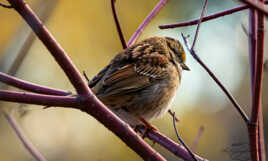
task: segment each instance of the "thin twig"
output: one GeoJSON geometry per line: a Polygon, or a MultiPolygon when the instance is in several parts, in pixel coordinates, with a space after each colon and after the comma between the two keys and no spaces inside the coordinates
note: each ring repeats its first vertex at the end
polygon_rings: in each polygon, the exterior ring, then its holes
{"type": "Polygon", "coordinates": [[[200,25],[205,14],[207,5],[207,0],[205,0],[204,5],[203,3],[203,7],[199,20],[196,30],[196,31],[193,42],[191,48],[191,50],[194,50],[195,45],[197,40],[197,38],[199,34],[198,34],[200,29],[200,25]]]}
{"type": "Polygon", "coordinates": [[[15,119],[12,115],[12,113],[8,113],[4,111],[3,110],[3,114],[4,116],[7,120],[23,144],[25,148],[26,148],[37,161],[48,161],[45,158],[37,149],[25,135],[24,135],[22,130],[19,126],[15,119]]]}
{"type": "Polygon", "coordinates": [[[21,92],[17,92],[2,90],[0,90],[0,100],[3,101],[13,102],[30,104],[43,105],[47,106],[51,106],[70,107],[77,107],[77,108],[81,106],[81,103],[77,100],[80,100],[76,97],[57,96],[51,95],[46,95],[29,93],[21,92]]]}
{"type": "MultiPolygon", "coordinates": [[[[146,135],[146,137],[162,146],[175,155],[184,160],[189,161],[194,161],[192,157],[186,149],[181,145],[175,142],[166,136],[162,134],[158,131],[151,130],[147,130],[147,128],[143,126],[139,126],[137,129],[142,135],[146,135]]],[[[208,160],[199,156],[195,154],[195,158],[199,161],[208,161],[208,160]]]]}
{"type": "Polygon", "coordinates": [[[268,9],[266,8],[265,7],[262,2],[249,0],[239,0],[242,2],[257,10],[267,16],[268,16],[268,9]]]}
{"type": "Polygon", "coordinates": [[[191,156],[192,157],[194,161],[197,161],[197,159],[193,153],[188,146],[184,143],[183,139],[179,136],[178,131],[176,125],[176,120],[175,111],[173,114],[173,124],[174,128],[177,138],[181,144],[182,144],[191,156]]]}
{"type": "MultiPolygon", "coordinates": [[[[232,14],[236,12],[238,12],[249,8],[249,6],[247,5],[240,5],[240,6],[230,9],[218,12],[214,14],[204,17],[203,16],[202,22],[204,22],[215,19],[219,17],[221,17],[232,14]]],[[[200,18],[188,21],[177,23],[172,24],[168,24],[160,25],[159,28],[162,29],[167,29],[181,27],[189,26],[198,24],[200,19],[198,19],[200,18]]],[[[265,4],[268,4],[268,0],[265,0],[265,4]]]]}
{"type": "MultiPolygon", "coordinates": [[[[8,66],[5,60],[5,58],[1,61],[1,65],[8,67],[7,74],[14,76],[23,62],[28,53],[28,52],[34,41],[36,36],[34,34],[27,25],[23,24],[19,29],[19,30],[15,35],[12,42],[10,43],[9,47],[12,51],[9,50],[5,53],[3,53],[7,58],[14,57],[14,61],[8,61],[11,65],[8,66]],[[16,44],[13,43],[16,42],[16,44]]],[[[25,148],[36,160],[41,161],[46,161],[45,157],[40,153],[36,147],[32,144],[30,140],[25,137],[22,130],[17,122],[15,118],[12,114],[15,108],[14,108],[9,112],[3,111],[4,116],[7,120],[19,138],[23,144],[25,148]]],[[[33,7],[38,9],[37,13],[44,22],[47,20],[52,11],[56,6],[57,0],[49,0],[45,2],[40,1],[33,7]]],[[[64,92],[59,90],[49,89],[45,89],[42,87],[34,84],[31,89],[32,90],[38,93],[42,93],[43,92],[51,94],[65,94],[71,92],[64,92]]],[[[29,87],[29,83],[21,84],[20,80],[14,80],[11,76],[11,82],[21,85],[22,88],[29,87]]],[[[7,89],[7,84],[1,88],[7,89]]],[[[0,81],[2,77],[3,78],[0,72],[0,81]]],[[[24,105],[20,105],[20,110],[22,107],[24,105]]],[[[9,79],[5,79],[6,81],[9,79]]],[[[8,82],[10,82],[10,78],[8,82]]],[[[25,81],[22,82],[25,83],[25,81]]]]}
{"type": "MultiPolygon", "coordinates": [[[[193,45],[191,48],[190,49],[188,42],[187,43],[187,39],[182,33],[182,35],[185,45],[186,46],[188,50],[194,58],[208,73],[212,78],[219,86],[224,92],[235,107],[238,111],[247,125],[249,122],[248,116],[246,114],[234,98],[229,91],[228,91],[214,74],[214,73],[210,71],[210,70],[201,60],[197,55],[195,52],[194,47],[193,45]]],[[[198,34],[199,34],[199,30],[202,20],[201,22],[203,15],[204,10],[205,6],[202,11],[201,16],[195,33],[194,39],[196,39],[198,34]]],[[[192,44],[195,45],[194,43],[192,44]]]]}
{"type": "MultiPolygon", "coordinates": [[[[104,125],[104,126],[110,130],[129,146],[133,150],[145,160],[164,161],[165,159],[157,152],[148,145],[142,138],[138,137],[134,131],[129,128],[129,126],[120,119],[113,113],[99,100],[97,98],[89,88],[83,79],[82,76],[71,60],[67,55],[64,50],[50,33],[40,20],[32,10],[25,2],[24,0],[7,0],[14,8],[25,20],[33,30],[50,52],[75,88],[78,94],[77,99],[79,99],[80,105],[73,105],[72,108],[77,108],[91,115],[104,125]]],[[[64,99],[69,98],[68,96],[64,99]]],[[[8,99],[8,97],[5,98],[8,99]]]]}
{"type": "MultiPolygon", "coordinates": [[[[173,118],[173,113],[169,108],[168,112],[173,118]]],[[[176,116],[175,115],[176,122],[179,122],[181,120],[176,116]]]]}
{"type": "Polygon", "coordinates": [[[127,48],[127,46],[122,30],[120,26],[120,25],[116,11],[115,4],[116,0],[111,0],[111,5],[113,16],[116,26],[117,31],[122,45],[123,49],[127,48]]]}
{"type": "Polygon", "coordinates": [[[83,71],[83,76],[84,76],[88,83],[89,85],[90,80],[85,71],[83,71]]]}
{"type": "Polygon", "coordinates": [[[13,77],[8,75],[1,72],[0,73],[0,82],[2,82],[17,88],[32,92],[37,93],[43,94],[52,95],[66,96],[72,94],[71,92],[63,91],[65,90],[55,89],[43,86],[29,82],[13,77]]]}
{"type": "Polygon", "coordinates": [[[142,23],[138,28],[134,34],[132,35],[127,44],[127,48],[128,47],[134,44],[137,39],[143,31],[145,28],[149,23],[157,14],[160,10],[167,2],[169,0],[160,0],[160,1],[149,14],[144,20],[142,23]]]}
{"type": "Polygon", "coordinates": [[[37,16],[30,7],[26,4],[24,0],[8,0],[8,1],[14,8],[25,20],[28,24],[33,30],[36,34],[37,36],[47,48],[55,59],[58,64],[63,70],[66,75],[78,93],[84,95],[88,95],[90,92],[88,87],[86,83],[84,82],[80,73],[64,50],[56,40],[37,16]]]}
{"type": "MultiPolygon", "coordinates": [[[[13,42],[11,45],[14,52],[14,48],[19,48],[18,53],[15,54],[16,56],[14,61],[10,67],[7,73],[9,75],[10,75],[14,76],[22,63],[33,43],[36,38],[35,34],[34,34],[28,26],[24,23],[19,32],[28,33],[20,37],[16,34],[16,38],[13,38],[16,40],[12,40],[16,42],[15,46],[13,42]],[[23,41],[22,46],[16,44],[19,42],[23,41]]],[[[37,14],[41,20],[45,23],[53,12],[53,11],[56,7],[58,2],[58,0],[48,0],[44,1],[41,1],[35,6],[32,7],[37,9],[37,14]]],[[[6,53],[9,54],[10,56],[10,53],[6,53]]]]}
{"type": "Polygon", "coordinates": [[[193,141],[192,145],[191,146],[192,151],[194,152],[196,149],[201,136],[202,136],[202,135],[204,131],[204,126],[202,125],[199,129],[197,134],[193,141]]]}
{"type": "Polygon", "coordinates": [[[182,34],[183,39],[186,47],[187,49],[198,63],[202,66],[211,77],[219,86],[227,96],[231,102],[237,110],[246,124],[250,123],[248,117],[244,111],[237,102],[231,94],[224,86],[215,75],[203,62],[197,55],[195,52],[195,50],[191,50],[188,43],[187,38],[182,34]]]}

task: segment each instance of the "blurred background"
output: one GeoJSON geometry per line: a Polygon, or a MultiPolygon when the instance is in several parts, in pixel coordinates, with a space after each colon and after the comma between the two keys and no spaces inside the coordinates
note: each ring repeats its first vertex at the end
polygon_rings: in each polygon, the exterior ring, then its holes
{"type": "MultiPolygon", "coordinates": [[[[234,160],[243,158],[248,159],[248,148],[247,129],[240,116],[223,93],[215,83],[193,58],[187,53],[187,65],[191,68],[191,72],[184,72],[181,87],[171,108],[181,120],[177,125],[179,133],[188,145],[192,144],[200,128],[204,126],[204,130],[198,142],[196,153],[210,160],[225,161],[234,160]]],[[[53,107],[43,110],[41,106],[26,105],[22,107],[15,103],[0,102],[1,108],[7,111],[15,110],[14,115],[25,134],[49,161],[69,161],[73,160],[84,161],[136,161],[141,159],[114,135],[92,117],[78,110],[53,107]]],[[[67,52],[78,69],[86,72],[90,79],[107,64],[122,48],[114,23],[109,0],[81,0],[77,1],[65,0],[30,1],[26,1],[37,12],[43,13],[47,17],[45,25],[67,52]]],[[[248,11],[243,11],[208,22],[202,23],[198,41],[196,45],[196,51],[201,58],[230,91],[248,114],[250,113],[250,73],[248,59],[248,37],[240,25],[248,25],[248,11]]],[[[66,77],[47,50],[39,40],[35,40],[19,68],[14,74],[19,78],[36,83],[69,91],[75,91],[66,77]]],[[[159,29],[157,25],[184,21],[199,17],[202,7],[202,0],[170,0],[166,5],[147,27],[139,40],[153,36],[169,36],[181,40],[180,32],[191,35],[190,42],[194,36],[195,26],[164,30],[159,29]]],[[[25,35],[29,35],[29,29],[23,20],[15,11],[0,7],[0,71],[7,73],[18,50],[25,40],[25,35]]],[[[129,39],[146,16],[158,2],[157,0],[138,0],[134,1],[128,0],[117,0],[116,6],[120,22],[126,39],[129,39]]],[[[0,160],[7,161],[30,161],[35,160],[24,147],[4,117],[0,114],[0,160]]],[[[173,128],[171,115],[167,115],[152,122],[161,132],[176,141],[175,133],[173,128]]],[[[208,2],[207,15],[240,5],[237,1],[215,0],[208,2]]],[[[268,74],[266,69],[263,80],[263,93],[264,125],[266,130],[268,109],[268,74]]],[[[159,145],[152,146],[170,161],[179,159],[159,145]]],[[[267,46],[265,52],[265,59],[268,59],[267,46]]],[[[7,88],[11,90],[20,91],[14,88],[7,88]]],[[[0,0],[1,3],[8,3],[4,0],[0,0]]],[[[153,144],[150,140],[146,139],[149,144],[153,144]]],[[[6,88],[2,83],[0,88],[6,88]]]]}

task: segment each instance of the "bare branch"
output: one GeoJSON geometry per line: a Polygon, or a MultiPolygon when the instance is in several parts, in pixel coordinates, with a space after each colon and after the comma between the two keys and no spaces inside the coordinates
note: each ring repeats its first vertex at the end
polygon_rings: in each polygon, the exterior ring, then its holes
{"type": "Polygon", "coordinates": [[[11,113],[3,112],[4,117],[5,117],[15,132],[16,134],[19,138],[20,139],[24,146],[31,154],[37,161],[48,161],[45,158],[37,149],[30,141],[30,140],[25,137],[27,136],[24,136],[22,129],[21,129],[15,119],[12,115],[11,113]]]}
{"type": "MultiPolygon", "coordinates": [[[[251,159],[255,161],[262,161],[266,160],[263,129],[262,107],[261,103],[262,93],[262,84],[264,57],[264,16],[263,12],[259,10],[257,11],[252,9],[250,12],[251,18],[250,16],[249,23],[250,32],[249,43],[250,41],[249,48],[250,61],[251,73],[251,98],[252,102],[251,106],[251,116],[250,123],[248,126],[248,132],[250,141],[250,145],[251,159]]],[[[257,3],[258,2],[261,6],[265,6],[261,3],[265,3],[261,0],[259,1],[253,1],[257,3]]]]}
{"type": "Polygon", "coordinates": [[[43,105],[48,106],[52,106],[71,107],[78,107],[81,105],[77,98],[75,97],[58,96],[44,95],[36,94],[21,92],[13,92],[4,90],[0,90],[0,100],[3,101],[13,102],[30,104],[43,105]]]}
{"type": "Polygon", "coordinates": [[[127,48],[127,46],[122,30],[120,26],[120,25],[116,11],[115,4],[116,0],[111,0],[111,5],[113,16],[116,26],[117,31],[122,45],[123,49],[127,48]]]}
{"type": "MultiPolygon", "coordinates": [[[[141,126],[136,129],[143,135],[146,135],[146,137],[164,147],[169,151],[180,158],[181,158],[184,160],[190,161],[194,161],[192,157],[187,150],[183,146],[178,144],[172,140],[162,134],[158,131],[149,130],[148,132],[145,127],[141,126]]],[[[208,160],[201,157],[195,154],[195,158],[199,161],[208,161],[208,160]]]]}
{"type": "Polygon", "coordinates": [[[261,100],[262,82],[263,71],[264,57],[264,16],[261,11],[260,13],[259,11],[257,18],[257,43],[256,52],[257,50],[256,57],[256,63],[255,67],[256,67],[254,74],[253,81],[254,81],[253,86],[253,99],[252,104],[253,102],[251,117],[251,123],[256,124],[257,124],[258,116],[259,113],[261,109],[261,100]]]}
{"type": "Polygon", "coordinates": [[[173,114],[173,124],[174,128],[177,138],[182,145],[184,146],[182,147],[186,147],[185,148],[191,156],[194,161],[198,161],[194,154],[193,153],[188,146],[184,143],[183,139],[179,136],[178,131],[176,125],[175,112],[173,114]]]}
{"type": "MultiPolygon", "coordinates": [[[[249,8],[251,6],[245,5],[240,5],[240,6],[230,9],[219,12],[205,17],[203,17],[202,22],[205,22],[211,20],[228,15],[233,14],[233,13],[241,11],[249,8]]],[[[160,25],[159,28],[162,29],[167,29],[181,27],[189,26],[198,24],[200,19],[198,19],[200,18],[188,21],[178,23],[170,24],[160,25]]],[[[265,4],[268,4],[268,0],[265,0],[265,4]]]]}
{"type": "MultiPolygon", "coordinates": [[[[173,113],[169,108],[168,112],[171,116],[172,117],[173,117],[173,113]]],[[[176,116],[175,115],[176,122],[179,122],[181,120],[176,116]]]]}
{"type": "Polygon", "coordinates": [[[244,111],[237,102],[231,94],[224,86],[215,75],[203,62],[197,55],[195,52],[195,50],[191,50],[188,44],[187,38],[182,34],[182,36],[184,40],[185,46],[186,46],[188,50],[194,58],[206,71],[217,84],[223,91],[229,99],[239,113],[246,124],[248,124],[249,120],[248,117],[244,111]]]}
{"type": "Polygon", "coordinates": [[[134,44],[137,39],[143,31],[145,28],[149,23],[157,14],[160,10],[167,2],[169,0],[160,0],[160,1],[155,7],[144,20],[140,26],[138,28],[134,34],[132,35],[127,44],[127,48],[128,47],[134,44]]]}
{"type": "Polygon", "coordinates": [[[51,53],[51,54],[55,59],[57,62],[61,67],[75,88],[79,94],[89,94],[89,89],[86,84],[83,80],[81,75],[74,65],[71,60],[67,55],[64,50],[53,37],[51,34],[43,24],[41,21],[24,1],[25,0],[8,0],[9,2],[14,8],[25,20],[31,27],[38,37],[43,43],[51,53]]]}
{"type": "Polygon", "coordinates": [[[258,1],[246,0],[239,0],[242,2],[257,10],[262,13],[266,15],[267,17],[268,15],[268,9],[264,7],[263,3],[258,1]]]}
{"type": "MultiPolygon", "coordinates": [[[[47,29],[38,18],[24,0],[8,0],[9,2],[14,8],[25,20],[30,26],[39,38],[44,44],[51,53],[57,62],[64,71],[68,78],[75,88],[79,95],[79,104],[83,104],[83,106],[78,106],[74,105],[71,107],[77,108],[93,116],[121,139],[122,140],[139,155],[145,160],[164,161],[165,159],[158,153],[154,150],[143,140],[125,123],[121,120],[114,114],[101,102],[97,98],[92,92],[84,81],[83,82],[82,76],[72,62],[63,49],[52,36],[47,29]]],[[[8,101],[15,101],[13,95],[4,98],[8,101]]],[[[6,93],[0,92],[0,99],[2,94],[8,95],[6,93]]],[[[60,97],[58,96],[44,96],[47,97],[60,97]]],[[[30,99],[26,101],[30,103],[30,99]]],[[[52,106],[56,102],[53,102],[52,106]]]]}
{"type": "Polygon", "coordinates": [[[200,28],[200,25],[205,14],[207,5],[207,0],[205,0],[202,11],[200,16],[198,25],[197,26],[196,31],[192,45],[191,50],[195,50],[194,49],[197,39],[200,28]]]}
{"type": "Polygon", "coordinates": [[[2,82],[17,88],[32,92],[37,93],[43,94],[52,95],[66,96],[71,94],[71,92],[68,92],[63,90],[55,89],[39,85],[22,80],[8,75],[1,72],[0,73],[0,82],[2,82]]]}

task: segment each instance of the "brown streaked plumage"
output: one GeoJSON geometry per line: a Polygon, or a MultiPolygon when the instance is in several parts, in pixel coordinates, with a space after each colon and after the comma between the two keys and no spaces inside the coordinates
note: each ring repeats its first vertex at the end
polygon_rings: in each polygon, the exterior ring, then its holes
{"type": "Polygon", "coordinates": [[[95,77],[89,82],[89,86],[100,100],[122,119],[132,126],[135,126],[142,123],[141,120],[149,121],[166,113],[172,100],[180,84],[182,70],[190,70],[185,64],[185,54],[182,46],[179,41],[168,37],[151,37],[131,46],[115,56],[113,60],[95,77]]]}

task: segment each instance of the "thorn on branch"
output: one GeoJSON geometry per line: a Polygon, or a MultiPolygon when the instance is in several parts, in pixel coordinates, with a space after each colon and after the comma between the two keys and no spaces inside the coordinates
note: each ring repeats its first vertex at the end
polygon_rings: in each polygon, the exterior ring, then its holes
{"type": "Polygon", "coordinates": [[[267,73],[268,71],[268,60],[265,60],[264,65],[264,69],[267,73]]]}
{"type": "Polygon", "coordinates": [[[83,76],[84,76],[88,83],[89,85],[90,80],[87,75],[85,71],[83,71],[83,76]]]}
{"type": "Polygon", "coordinates": [[[12,9],[14,7],[12,5],[8,5],[0,3],[0,6],[5,8],[12,9]]]}
{"type": "MultiPolygon", "coordinates": [[[[171,111],[169,108],[168,112],[173,118],[173,114],[172,109],[171,111]]],[[[175,117],[176,122],[179,122],[180,120],[180,118],[176,116],[175,117]]]]}
{"type": "Polygon", "coordinates": [[[44,110],[49,108],[53,106],[44,106],[43,108],[44,110]]]}

